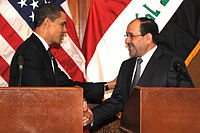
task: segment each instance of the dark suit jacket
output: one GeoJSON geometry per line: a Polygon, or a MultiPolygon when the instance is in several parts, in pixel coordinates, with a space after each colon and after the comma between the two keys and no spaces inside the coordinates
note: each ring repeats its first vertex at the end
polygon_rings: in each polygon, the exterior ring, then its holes
{"type": "Polygon", "coordinates": [[[26,40],[26,41],[19,46],[12,60],[10,67],[10,73],[9,86],[18,86],[20,73],[17,59],[21,54],[24,58],[24,62],[22,74],[22,79],[21,86],[62,86],[71,87],[75,85],[78,85],[84,88],[84,96],[87,98],[93,99],[99,98],[99,99],[103,98],[104,90],[104,83],[90,83],[74,82],[70,79],[68,77],[65,73],[61,71],[57,64],[58,63],[54,60],[55,75],[53,72],[51,61],[49,57],[48,53],[40,40],[33,34],[26,40]]]}
{"type": "MultiPolygon", "coordinates": [[[[185,66],[183,61],[178,57],[170,53],[165,50],[158,47],[152,56],[147,65],[138,82],[137,86],[146,87],[176,87],[177,85],[177,77],[176,68],[177,64],[181,64],[185,70],[181,77],[180,87],[194,87],[194,86],[187,72],[187,70],[185,66]]],[[[91,111],[93,111],[94,119],[94,127],[105,120],[110,118],[117,114],[118,112],[123,111],[123,109],[130,96],[130,86],[133,72],[136,61],[136,58],[132,58],[123,62],[120,69],[118,77],[116,86],[111,97],[105,101],[99,106],[98,106],[91,111]]]]}

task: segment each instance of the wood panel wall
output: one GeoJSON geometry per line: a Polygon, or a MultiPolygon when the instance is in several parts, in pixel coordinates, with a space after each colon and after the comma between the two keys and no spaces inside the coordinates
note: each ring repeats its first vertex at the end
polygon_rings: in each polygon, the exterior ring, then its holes
{"type": "Polygon", "coordinates": [[[88,16],[91,0],[68,0],[68,4],[71,12],[74,23],[78,38],[79,38],[80,44],[82,44],[85,29],[88,16]]]}
{"type": "Polygon", "coordinates": [[[199,70],[200,66],[200,61],[199,63],[200,55],[200,50],[190,63],[188,67],[189,68],[187,68],[191,78],[192,78],[194,84],[196,88],[200,88],[200,68],[199,70]]]}

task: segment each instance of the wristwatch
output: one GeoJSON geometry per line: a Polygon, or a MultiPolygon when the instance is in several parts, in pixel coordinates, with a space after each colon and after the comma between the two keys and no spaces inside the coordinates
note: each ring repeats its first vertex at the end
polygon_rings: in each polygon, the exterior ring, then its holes
{"type": "Polygon", "coordinates": [[[107,83],[105,84],[104,85],[104,91],[106,91],[110,90],[107,83]]]}

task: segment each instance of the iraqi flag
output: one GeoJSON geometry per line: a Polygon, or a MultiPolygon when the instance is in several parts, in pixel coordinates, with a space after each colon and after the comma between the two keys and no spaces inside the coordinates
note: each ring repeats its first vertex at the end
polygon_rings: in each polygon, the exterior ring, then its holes
{"type": "Polygon", "coordinates": [[[161,43],[173,51],[177,51],[177,48],[180,48],[179,52],[175,52],[185,60],[197,43],[198,38],[194,36],[200,33],[194,28],[199,25],[199,21],[195,22],[197,15],[199,2],[196,2],[196,0],[134,0],[92,0],[84,39],[83,44],[83,49],[86,60],[86,79],[89,81],[110,81],[116,78],[120,68],[122,61],[123,61],[129,58],[128,51],[125,46],[125,40],[124,36],[126,32],[127,25],[134,19],[140,17],[147,17],[155,20],[158,25],[160,33],[161,38],[160,43],[161,43]],[[193,17],[192,22],[190,22],[190,17],[193,17]],[[192,9],[192,14],[188,13],[192,9]],[[188,38],[190,40],[183,40],[188,38]],[[193,35],[190,35],[192,31],[193,35]],[[183,37],[187,36],[187,38],[183,37]]]}
{"type": "Polygon", "coordinates": [[[77,36],[72,19],[70,11],[68,7],[68,4],[66,0],[0,0],[0,87],[4,87],[8,86],[9,76],[9,67],[12,58],[18,46],[25,40],[30,36],[34,29],[33,24],[34,15],[34,11],[42,4],[52,2],[57,4],[63,7],[66,12],[67,18],[67,36],[64,40],[60,47],[56,47],[51,50],[58,62],[59,66],[68,76],[74,80],[83,81],[84,79],[85,63],[85,59],[81,52],[81,50],[77,36]]]}

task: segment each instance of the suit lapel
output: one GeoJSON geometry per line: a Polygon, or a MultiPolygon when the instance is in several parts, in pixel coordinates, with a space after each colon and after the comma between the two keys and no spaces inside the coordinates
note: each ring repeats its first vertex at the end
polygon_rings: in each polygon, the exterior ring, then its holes
{"type": "Polygon", "coordinates": [[[49,72],[49,76],[51,76],[53,80],[54,79],[55,81],[55,75],[54,75],[52,66],[51,61],[49,57],[48,53],[42,43],[35,35],[36,34],[32,34],[31,37],[34,42],[34,43],[38,49],[40,54],[41,55],[43,60],[45,64],[46,69],[47,68],[49,72]]]}
{"type": "Polygon", "coordinates": [[[128,94],[127,95],[131,94],[130,93],[131,87],[130,89],[131,86],[132,78],[135,65],[136,61],[136,58],[131,58],[130,61],[130,65],[127,66],[129,66],[128,71],[127,77],[128,77],[127,87],[130,88],[128,90],[128,94]]]}
{"type": "Polygon", "coordinates": [[[151,78],[155,72],[157,68],[156,66],[158,66],[159,62],[159,58],[162,54],[159,47],[158,47],[150,59],[145,68],[143,74],[142,74],[140,79],[138,83],[138,86],[143,86],[144,83],[148,83],[151,79],[151,78]]]}

